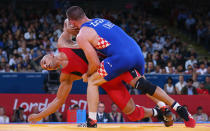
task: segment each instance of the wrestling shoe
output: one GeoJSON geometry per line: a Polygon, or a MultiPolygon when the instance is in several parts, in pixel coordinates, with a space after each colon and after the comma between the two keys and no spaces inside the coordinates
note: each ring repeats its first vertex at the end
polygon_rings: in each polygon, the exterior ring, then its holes
{"type": "Polygon", "coordinates": [[[181,106],[177,107],[176,113],[177,112],[178,113],[180,117],[184,119],[185,126],[188,127],[194,128],[196,124],[196,122],[191,115],[187,110],[187,109],[182,106],[181,106]]]}
{"type": "Polygon", "coordinates": [[[173,114],[170,110],[170,109],[166,107],[164,107],[160,108],[160,109],[163,115],[163,121],[165,126],[168,127],[173,126],[173,122],[174,122],[173,118],[173,114]]]}
{"type": "Polygon", "coordinates": [[[174,121],[173,120],[173,113],[169,110],[170,109],[166,107],[162,107],[161,110],[159,107],[155,107],[156,111],[157,109],[158,115],[157,116],[158,120],[163,121],[165,126],[168,127],[172,126],[174,121]]]}
{"type": "Polygon", "coordinates": [[[97,121],[95,121],[89,118],[88,117],[86,123],[79,124],[78,127],[84,127],[93,128],[97,128],[97,121]]]}

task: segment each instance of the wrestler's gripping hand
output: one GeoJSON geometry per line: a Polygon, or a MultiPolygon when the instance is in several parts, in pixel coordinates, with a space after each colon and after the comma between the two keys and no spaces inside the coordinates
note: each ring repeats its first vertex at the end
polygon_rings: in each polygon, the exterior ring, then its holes
{"type": "Polygon", "coordinates": [[[40,63],[41,67],[45,70],[49,70],[50,68],[50,60],[49,62],[47,58],[49,57],[46,55],[41,59],[40,63]]]}
{"type": "Polygon", "coordinates": [[[29,114],[28,121],[28,122],[35,123],[41,120],[43,118],[41,118],[36,114],[31,114],[30,116],[29,114]]]}
{"type": "Polygon", "coordinates": [[[86,73],[82,75],[83,82],[88,82],[88,78],[87,73],[86,73]]]}
{"type": "Polygon", "coordinates": [[[67,19],[65,19],[64,24],[64,28],[63,29],[65,33],[65,31],[75,36],[79,33],[79,28],[77,28],[70,24],[69,20],[67,19]]]}

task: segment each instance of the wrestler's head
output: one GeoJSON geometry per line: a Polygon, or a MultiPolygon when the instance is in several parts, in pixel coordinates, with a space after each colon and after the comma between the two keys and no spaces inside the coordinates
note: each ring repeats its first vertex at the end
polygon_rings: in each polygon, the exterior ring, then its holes
{"type": "Polygon", "coordinates": [[[87,17],[85,13],[82,8],[81,8],[78,6],[71,6],[71,7],[67,9],[66,14],[69,21],[71,25],[73,25],[75,27],[80,28],[81,24],[83,23],[81,23],[85,17],[86,19],[87,17]]]}
{"type": "Polygon", "coordinates": [[[44,56],[40,62],[41,67],[46,70],[57,70],[60,66],[57,59],[54,55],[55,54],[48,54],[44,56]]]}

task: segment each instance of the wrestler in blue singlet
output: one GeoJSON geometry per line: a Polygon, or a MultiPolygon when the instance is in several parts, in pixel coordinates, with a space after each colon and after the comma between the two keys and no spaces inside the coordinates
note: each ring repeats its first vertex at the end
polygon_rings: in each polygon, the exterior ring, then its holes
{"type": "Polygon", "coordinates": [[[92,28],[97,32],[99,41],[97,47],[95,47],[97,51],[101,52],[103,54],[108,57],[103,61],[103,62],[106,73],[106,75],[101,75],[105,78],[104,79],[108,81],[116,77],[125,72],[135,69],[142,75],[144,74],[144,66],[145,64],[143,55],[141,50],[136,41],[127,34],[119,27],[116,25],[105,19],[95,18],[88,22],[84,23],[81,27],[81,28],[85,26],[88,27],[92,28]]]}

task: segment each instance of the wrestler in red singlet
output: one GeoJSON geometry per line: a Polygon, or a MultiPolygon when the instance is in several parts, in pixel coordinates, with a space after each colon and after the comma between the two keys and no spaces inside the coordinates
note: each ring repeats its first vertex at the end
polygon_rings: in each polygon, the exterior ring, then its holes
{"type": "MultiPolygon", "coordinates": [[[[114,102],[115,102],[122,111],[130,99],[131,97],[125,86],[122,82],[122,81],[126,81],[124,82],[129,83],[135,77],[139,75],[136,71],[131,71],[133,72],[127,72],[112,80],[106,83],[101,86],[107,93],[113,101],[114,102]]],[[[67,66],[61,70],[62,72],[63,73],[68,74],[70,73],[75,75],[82,76],[82,74],[86,73],[88,68],[88,63],[84,53],[81,49],[63,48],[58,48],[59,52],[61,52],[65,53],[68,58],[69,61],[67,66]]]]}

